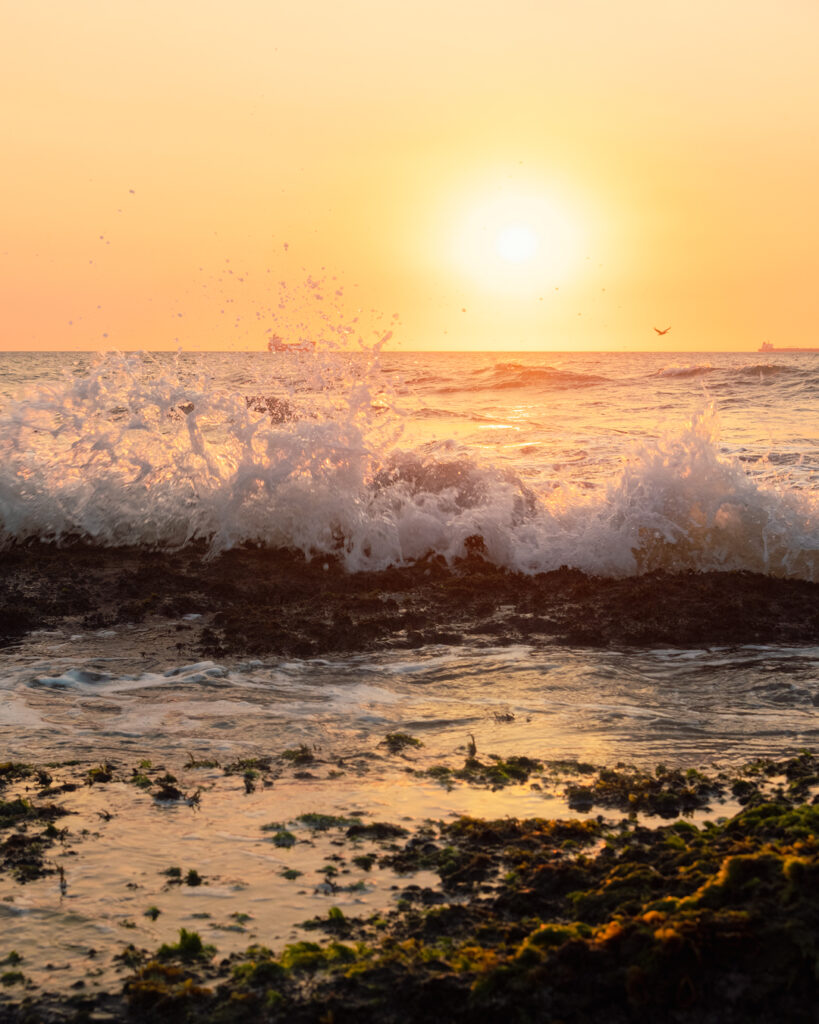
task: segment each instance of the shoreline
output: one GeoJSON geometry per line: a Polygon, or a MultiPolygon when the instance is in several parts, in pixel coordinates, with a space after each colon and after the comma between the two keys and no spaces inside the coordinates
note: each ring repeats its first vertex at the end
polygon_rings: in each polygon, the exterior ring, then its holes
{"type": "MultiPolygon", "coordinates": [[[[785,741],[777,756],[733,766],[591,764],[532,749],[544,736],[498,744],[493,755],[460,724],[465,743],[442,751],[439,740],[396,731],[356,748],[254,746],[227,761],[203,740],[183,762],[178,750],[138,757],[145,730],[109,757],[93,729],[85,752],[69,763],[0,763],[0,1015],[11,1024],[144,1020],[194,1024],[470,1022],[534,1020],[745,1024],[780,1019],[811,1024],[819,985],[814,969],[819,953],[819,757],[785,741]]],[[[84,647],[122,625],[141,625],[116,637],[125,669],[204,658],[288,658],[415,649],[438,643],[486,651],[518,643],[545,650],[574,645],[592,650],[755,644],[816,644],[819,633],[819,584],[740,573],[664,574],[601,580],[567,568],[533,577],[510,573],[484,561],[476,544],[469,557],[446,566],[439,558],[376,573],[348,574],[330,558],[307,561],[298,553],[244,548],[207,560],[204,545],[173,552],[27,544],[0,553],[0,636],[11,653],[32,630],[59,630],[84,647]]]]}
{"type": "Polygon", "coordinates": [[[349,574],[335,560],[321,555],[309,561],[296,551],[242,548],[208,559],[204,544],[173,551],[32,543],[17,545],[0,553],[0,645],[8,645],[34,629],[100,630],[117,624],[147,622],[166,628],[168,645],[200,657],[277,655],[303,658],[326,654],[414,648],[439,643],[476,646],[514,644],[628,647],[816,643],[819,636],[819,584],[742,572],[678,573],[655,572],[626,578],[598,578],[567,568],[531,576],[510,572],[485,561],[476,542],[469,557],[448,565],[439,557],[376,572],[349,574]]]}
{"type": "Polygon", "coordinates": [[[613,767],[453,751],[445,764],[427,765],[412,735],[397,734],[343,762],[302,748],[220,765],[192,759],[174,778],[163,764],[0,765],[0,880],[5,891],[0,1005],[7,1021],[141,1020],[207,1022],[348,1021],[482,1021],[538,1019],[677,1022],[811,1020],[819,983],[814,975],[819,854],[819,758],[808,752],[751,762],[733,771],[613,767]],[[376,771],[394,795],[396,771],[407,777],[407,800],[439,792],[442,805],[486,800],[487,815],[381,814],[392,799],[360,801],[376,771]],[[27,919],[63,939],[76,928],[59,961],[33,946],[13,946],[27,919]],[[132,852],[127,865],[113,858],[118,833],[132,852]],[[83,929],[97,929],[95,946],[82,945],[83,929]],[[322,779],[326,798],[321,812],[316,787],[322,779]],[[543,815],[532,815],[533,801],[543,801],[543,815]]]}

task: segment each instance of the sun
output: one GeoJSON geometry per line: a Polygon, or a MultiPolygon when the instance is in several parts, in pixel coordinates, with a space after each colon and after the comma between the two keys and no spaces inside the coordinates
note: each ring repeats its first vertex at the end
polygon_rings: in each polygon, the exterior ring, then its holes
{"type": "Polygon", "coordinates": [[[567,203],[547,193],[498,190],[494,193],[461,197],[456,215],[450,223],[450,262],[455,270],[484,288],[500,292],[521,293],[539,290],[564,280],[581,259],[582,239],[581,225],[567,203]]]}
{"type": "Polygon", "coordinates": [[[499,231],[495,239],[495,248],[501,259],[507,263],[520,264],[528,262],[536,256],[540,245],[540,239],[536,231],[527,224],[510,224],[499,231]]]}

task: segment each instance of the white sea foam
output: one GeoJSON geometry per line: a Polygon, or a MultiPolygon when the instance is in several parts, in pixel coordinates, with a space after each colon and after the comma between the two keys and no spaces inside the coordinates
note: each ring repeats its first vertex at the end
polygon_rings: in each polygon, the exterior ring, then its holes
{"type": "Polygon", "coordinates": [[[603,486],[548,477],[548,458],[526,481],[528,468],[490,460],[478,447],[447,441],[399,445],[406,416],[374,358],[354,365],[337,353],[268,382],[271,402],[248,401],[245,395],[144,356],[107,356],[88,372],[32,391],[6,408],[0,419],[0,520],[4,540],[81,538],[101,545],[177,546],[200,538],[215,553],[246,542],[299,549],[309,556],[334,554],[355,572],[400,565],[435,552],[450,560],[465,554],[468,538],[480,536],[491,561],[529,574],[566,565],[599,575],[626,575],[658,569],[747,570],[819,580],[819,506],[814,492],[762,483],[739,462],[720,453],[715,415],[701,410],[688,426],[640,442],[603,486]]]}
{"type": "Polygon", "coordinates": [[[165,677],[179,677],[201,679],[214,679],[221,678],[227,675],[227,670],[221,666],[217,665],[211,661],[203,661],[195,664],[177,667],[167,670],[164,674],[165,677]]]}
{"type": "MultiPolygon", "coordinates": [[[[92,669],[72,667],[54,674],[29,674],[29,685],[34,688],[71,691],[96,695],[110,694],[147,689],[168,689],[179,686],[205,686],[228,678],[230,674],[227,669],[212,662],[202,662],[197,664],[172,668],[162,673],[148,672],[136,674],[116,675],[92,669]]],[[[2,681],[14,685],[16,681],[12,675],[2,681]]]]}
{"type": "Polygon", "coordinates": [[[32,685],[54,689],[81,689],[93,691],[101,689],[103,685],[110,682],[112,677],[108,674],[92,670],[72,668],[56,676],[35,676],[32,685]]]}

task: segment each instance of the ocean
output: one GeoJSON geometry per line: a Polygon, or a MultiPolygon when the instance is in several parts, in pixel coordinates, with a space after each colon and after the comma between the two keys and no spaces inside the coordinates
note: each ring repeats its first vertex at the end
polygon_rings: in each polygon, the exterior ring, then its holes
{"type": "Polygon", "coordinates": [[[423,889],[436,902],[434,871],[392,860],[390,838],[417,830],[406,851],[459,814],[495,819],[576,817],[588,811],[572,775],[615,764],[635,791],[606,805],[609,825],[657,782],[684,790],[666,806],[639,805],[649,826],[684,810],[698,823],[737,812],[756,782],[703,782],[698,770],[752,772],[776,780],[812,770],[813,761],[765,762],[817,746],[819,693],[819,355],[609,353],[325,353],[0,354],[0,825],[14,832],[0,844],[0,911],[8,968],[0,1001],[8,1013],[27,994],[122,1014],[122,980],[160,944],[193,929],[222,955],[311,938],[311,915],[385,915],[412,872],[396,921],[423,889]],[[720,798],[707,807],[695,787],[720,798]]]}
{"type": "MultiPolygon", "coordinates": [[[[433,557],[452,565],[476,542],[489,563],[528,576],[569,567],[596,579],[628,578],[658,572],[730,573],[740,589],[744,573],[819,582],[819,356],[810,354],[528,353],[193,353],[168,354],[9,353],[0,356],[0,520],[4,545],[85,543],[102,558],[121,547],[172,552],[198,544],[203,563],[242,547],[300,551],[313,567],[330,557],[334,568],[359,578],[433,557]]],[[[485,732],[521,747],[603,758],[737,758],[810,742],[816,737],[817,646],[766,643],[687,645],[684,638],[590,649],[572,644],[459,642],[357,651],[353,640],[341,656],[180,660],[151,650],[151,624],[138,617],[93,630],[76,623],[36,630],[2,652],[2,740],[13,755],[69,756],[91,739],[111,756],[121,749],[233,751],[264,747],[271,728],[286,742],[354,744],[367,735],[413,726],[448,742],[465,730],[485,732]]],[[[192,593],[176,623],[183,628],[206,616],[192,593]]]]}

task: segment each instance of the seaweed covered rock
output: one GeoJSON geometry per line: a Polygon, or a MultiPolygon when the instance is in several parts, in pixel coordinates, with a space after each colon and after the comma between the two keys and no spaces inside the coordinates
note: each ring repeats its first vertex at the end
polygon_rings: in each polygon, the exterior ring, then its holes
{"type": "Polygon", "coordinates": [[[443,825],[433,841],[428,830],[383,859],[403,869],[434,868],[446,890],[460,894],[454,903],[421,908],[407,899],[381,924],[344,917],[345,942],[296,942],[278,954],[253,948],[232,962],[229,975],[207,993],[201,976],[189,975],[186,983],[173,982],[159,998],[157,967],[142,968],[127,989],[132,1010],[182,1011],[198,1021],[345,1022],[481,1022],[559,1020],[568,1024],[672,1021],[676,1024],[814,1021],[819,985],[819,807],[770,803],[748,808],[723,824],[698,827],[682,821],[651,830],[626,820],[616,827],[597,819],[566,821],[461,818],[443,825]]]}

